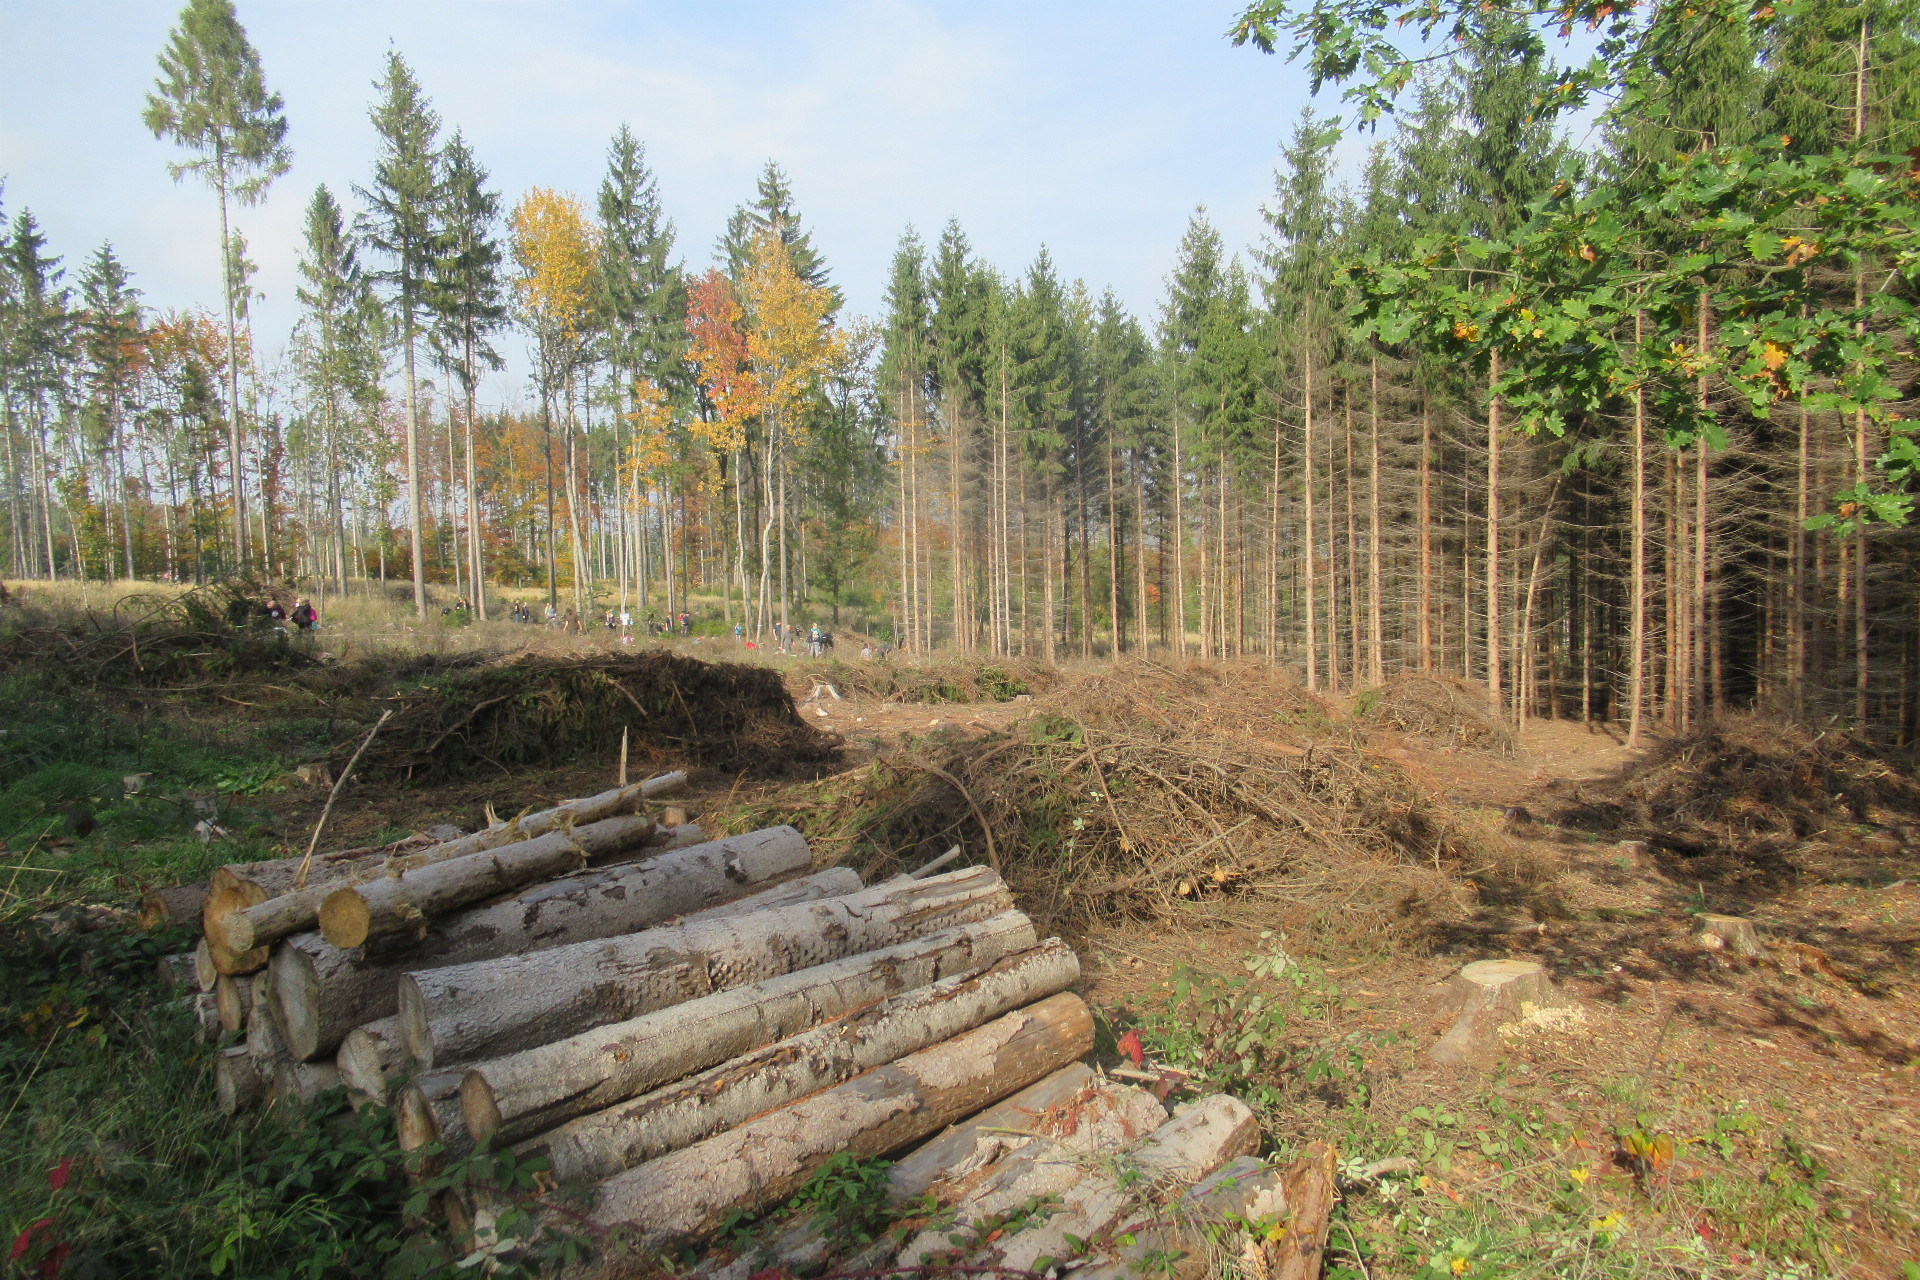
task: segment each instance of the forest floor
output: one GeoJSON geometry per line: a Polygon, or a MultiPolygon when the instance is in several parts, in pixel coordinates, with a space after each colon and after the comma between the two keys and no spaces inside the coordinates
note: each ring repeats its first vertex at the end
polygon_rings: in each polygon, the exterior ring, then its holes
{"type": "MultiPolygon", "coordinates": [[[[1326,887],[1186,899],[1059,920],[1083,958],[1085,993],[1100,1012],[1108,1061],[1121,1032],[1137,1032],[1149,1070],[1239,1092],[1259,1111],[1275,1153],[1331,1138],[1341,1150],[1345,1197],[1328,1244],[1327,1275],[1345,1277],[1567,1276],[1920,1277],[1920,833],[1904,810],[1834,812],[1770,843],[1748,839],[1790,806],[1773,795],[1648,827],[1649,786],[1716,785],[1714,770],[1766,726],[1697,758],[1656,737],[1632,753],[1614,728],[1563,721],[1527,724],[1509,754],[1380,726],[1357,699],[1321,699],[1312,729],[1405,778],[1421,804],[1530,868],[1523,892],[1449,862],[1385,908],[1326,887]],[[1513,1042],[1497,1068],[1479,1072],[1432,1065],[1435,987],[1469,961],[1502,957],[1537,958],[1578,1005],[1580,1017],[1513,1042]],[[1744,959],[1697,943],[1691,918],[1705,911],[1747,916],[1768,940],[1764,955],[1744,959]],[[1746,861],[1686,856],[1716,821],[1746,861]]],[[[257,1156],[206,1152],[194,1127],[221,1124],[189,1095],[205,1083],[141,1066],[186,1033],[114,1026],[133,964],[171,941],[114,932],[138,889],[304,845],[326,795],[284,775],[315,746],[259,709],[205,698],[96,735],[93,706],[63,725],[47,691],[21,671],[0,672],[8,736],[0,739],[0,881],[9,928],[58,903],[106,908],[116,965],[73,965],[77,935],[7,953],[6,1042],[0,1044],[0,1228],[19,1233],[43,1217],[60,1220],[79,1256],[122,1257],[129,1233],[180,1232],[134,1270],[185,1275],[294,1237],[380,1237],[334,1203],[319,1211],[293,1191],[272,1209],[257,1156]],[[219,790],[228,841],[200,845],[172,798],[95,803],[99,829],[75,835],[47,821],[109,776],[153,770],[152,796],[219,790]],[[78,1195],[44,1180],[70,1156],[92,1186],[78,1195]]],[[[755,656],[780,668],[802,719],[841,743],[832,776],[806,783],[714,768],[697,772],[689,809],[716,831],[817,799],[937,751],[953,761],[994,743],[1045,739],[1075,689],[1097,686],[1099,671],[810,662],[755,656]]],[[[350,787],[330,817],[326,845],[358,845],[603,789],[619,768],[614,753],[422,784],[378,779],[350,787]]],[[[371,1198],[368,1223],[396,1219],[397,1200],[371,1198]]],[[[337,642],[378,648],[376,636],[342,629],[337,642]]],[[[1874,766],[1908,787],[1914,776],[1896,763],[1874,766]]]]}

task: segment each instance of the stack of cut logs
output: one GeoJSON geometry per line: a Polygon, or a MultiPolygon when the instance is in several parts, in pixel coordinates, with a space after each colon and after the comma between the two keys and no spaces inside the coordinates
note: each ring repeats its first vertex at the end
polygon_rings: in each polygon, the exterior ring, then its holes
{"type": "MultiPolygon", "coordinates": [[[[724,1225],[780,1206],[838,1153],[883,1157],[925,1143],[891,1168],[890,1196],[902,1205],[932,1193],[948,1208],[939,1227],[867,1248],[866,1264],[936,1259],[1036,1269],[1116,1238],[1133,1242],[1099,1265],[1165,1254],[1165,1239],[1135,1224],[1143,1204],[1172,1202],[1194,1216],[1241,1213],[1255,1194],[1285,1195],[1285,1178],[1249,1160],[1259,1129],[1243,1104],[1219,1095],[1168,1112],[1152,1093],[1108,1079],[1076,1061],[1092,1050],[1093,1015],[1077,994],[1078,960],[1060,939],[1039,939],[997,872],[980,866],[934,874],[946,860],[867,888],[845,867],[815,871],[806,841],[786,825],[711,842],[663,797],[685,782],[677,772],[445,839],[445,832],[374,849],[224,867],[209,881],[194,967],[203,1028],[245,1035],[218,1055],[215,1082],[225,1110],[345,1089],[354,1106],[392,1106],[405,1149],[436,1143],[447,1160],[491,1144],[546,1159],[545,1187],[574,1190],[530,1205],[548,1229],[597,1236],[593,1275],[711,1240],[724,1225]],[[1048,1205],[1025,1232],[995,1230],[1018,1206],[1048,1205]]],[[[712,1276],[740,1280],[766,1261],[815,1262],[837,1242],[801,1218],[703,1264],[712,1276]]],[[[444,1204],[466,1235],[493,1244],[502,1204],[472,1196],[444,1204]]]]}

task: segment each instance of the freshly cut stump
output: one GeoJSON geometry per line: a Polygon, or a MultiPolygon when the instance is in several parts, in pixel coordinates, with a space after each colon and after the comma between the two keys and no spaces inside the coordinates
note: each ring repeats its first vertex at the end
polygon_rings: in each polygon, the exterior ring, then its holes
{"type": "Polygon", "coordinates": [[[1695,937],[1702,945],[1712,949],[1723,949],[1735,955],[1750,958],[1761,956],[1763,951],[1756,929],[1750,920],[1741,917],[1704,913],[1694,917],[1695,937]]]}
{"type": "Polygon", "coordinates": [[[1080,976],[1076,957],[1065,944],[1053,938],[1037,948],[999,959],[990,966],[886,999],[663,1088],[570,1122],[523,1145],[522,1151],[545,1155],[551,1175],[560,1183],[598,1181],[698,1141],[779,1106],[830,1087],[1064,989],[1080,976]]]}
{"type": "Polygon", "coordinates": [[[912,940],[728,990],[475,1065],[465,1073],[461,1090],[466,1121],[477,1140],[519,1141],[741,1055],[898,992],[912,990],[1034,946],[1036,939],[1031,923],[1020,912],[1011,911],[912,940]]]}
{"type": "MultiPolygon", "coordinates": [[[[1059,1069],[1092,1049],[1092,1012],[1077,995],[1065,992],[811,1097],[795,1102],[699,1143],[637,1167],[600,1184],[586,1213],[589,1220],[605,1227],[624,1227],[648,1246],[710,1238],[735,1210],[755,1214],[791,1196],[821,1165],[843,1150],[858,1156],[881,1155],[911,1143],[1059,1069]]],[[[571,1213],[555,1221],[575,1222],[571,1213]]]]}
{"type": "Polygon", "coordinates": [[[407,972],[398,986],[401,1037],[409,1054],[426,1066],[443,1066],[513,1053],[705,995],[882,947],[1010,909],[1011,895],[997,873],[983,867],[951,875],[722,920],[665,926],[601,940],[468,964],[407,972]]]}
{"type": "Polygon", "coordinates": [[[349,1101],[357,1106],[367,1104],[387,1105],[390,1086],[403,1069],[406,1060],[399,1038],[396,1015],[390,1015],[349,1031],[343,1039],[335,1061],[342,1083],[349,1090],[349,1101]]]}
{"type": "MultiPolygon", "coordinates": [[[[349,1029],[396,1013],[399,975],[410,970],[457,965],[630,933],[688,912],[753,908],[752,890],[811,865],[811,853],[797,831],[787,826],[675,850],[663,850],[641,860],[532,886],[501,902],[468,908],[433,922],[421,942],[402,935],[352,950],[337,949],[316,933],[296,935],[273,950],[274,999],[290,1052],[301,1061],[336,1050],[349,1029]]],[[[822,890],[844,884],[844,877],[818,882],[822,890]]],[[[763,892],[792,893],[788,883],[763,892]]]]}
{"type": "Polygon", "coordinates": [[[1507,1053],[1506,1037],[1526,1030],[1584,1020],[1575,1003],[1553,986],[1543,965],[1532,960],[1505,959],[1471,962],[1446,984],[1439,1011],[1454,1013],[1453,1025],[1427,1053],[1433,1061],[1446,1065],[1488,1067],[1507,1053]]]}

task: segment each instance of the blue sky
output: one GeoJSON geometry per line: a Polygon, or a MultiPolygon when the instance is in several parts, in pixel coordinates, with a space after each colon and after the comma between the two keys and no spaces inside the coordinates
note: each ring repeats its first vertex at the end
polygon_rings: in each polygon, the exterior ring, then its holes
{"type": "MultiPolygon", "coordinates": [[[[1236,6],[1226,3],[1045,2],[642,4],[415,0],[381,3],[240,0],[239,11],[287,108],[295,164],[260,207],[239,214],[266,297],[255,316],[264,355],[280,348],[293,322],[300,212],[318,182],[342,196],[368,176],[375,143],[366,111],[388,47],[407,57],[446,123],[461,128],[509,201],[532,184],[571,190],[590,200],[600,180],[608,137],[625,120],[646,144],[687,263],[704,267],[731,208],[749,197],[765,159],[776,158],[790,174],[799,208],[855,314],[877,313],[891,251],[909,222],[930,240],[956,215],[979,252],[1007,271],[1023,269],[1044,241],[1064,276],[1114,288],[1127,305],[1151,317],[1187,217],[1202,203],[1232,248],[1258,240],[1279,144],[1308,96],[1300,70],[1224,40],[1236,6]]],[[[138,123],[177,4],[0,0],[0,164],[7,215],[31,207],[73,274],[100,240],[112,240],[153,306],[217,305],[217,214],[209,191],[167,177],[171,152],[138,123]]],[[[511,373],[489,388],[490,400],[512,397],[511,373]]],[[[1365,144],[1350,137],[1341,150],[1351,165],[1365,144]]]]}

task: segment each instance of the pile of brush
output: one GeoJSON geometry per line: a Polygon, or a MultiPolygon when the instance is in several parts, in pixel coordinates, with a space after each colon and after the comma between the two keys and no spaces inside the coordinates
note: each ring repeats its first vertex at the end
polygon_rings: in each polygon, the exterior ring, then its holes
{"type": "Polygon", "coordinates": [[[875,874],[957,838],[976,843],[1047,926],[1077,932],[1117,916],[1148,917],[1198,903],[1231,915],[1235,903],[1322,901],[1387,921],[1409,898],[1444,899],[1449,869],[1486,862],[1473,828],[1457,824],[1397,763],[1369,751],[1361,738],[1318,699],[1266,669],[1136,662],[1034,699],[1032,714],[1010,731],[966,739],[926,738],[909,750],[817,784],[789,789],[732,816],[743,827],[777,812],[789,815],[824,851],[875,874]]]}
{"type": "Polygon", "coordinates": [[[1513,730],[1489,710],[1485,688],[1477,689],[1452,676],[1409,673],[1395,676],[1378,689],[1363,690],[1355,699],[1355,717],[1368,723],[1403,733],[1429,744],[1511,757],[1518,746],[1513,730]]]}

